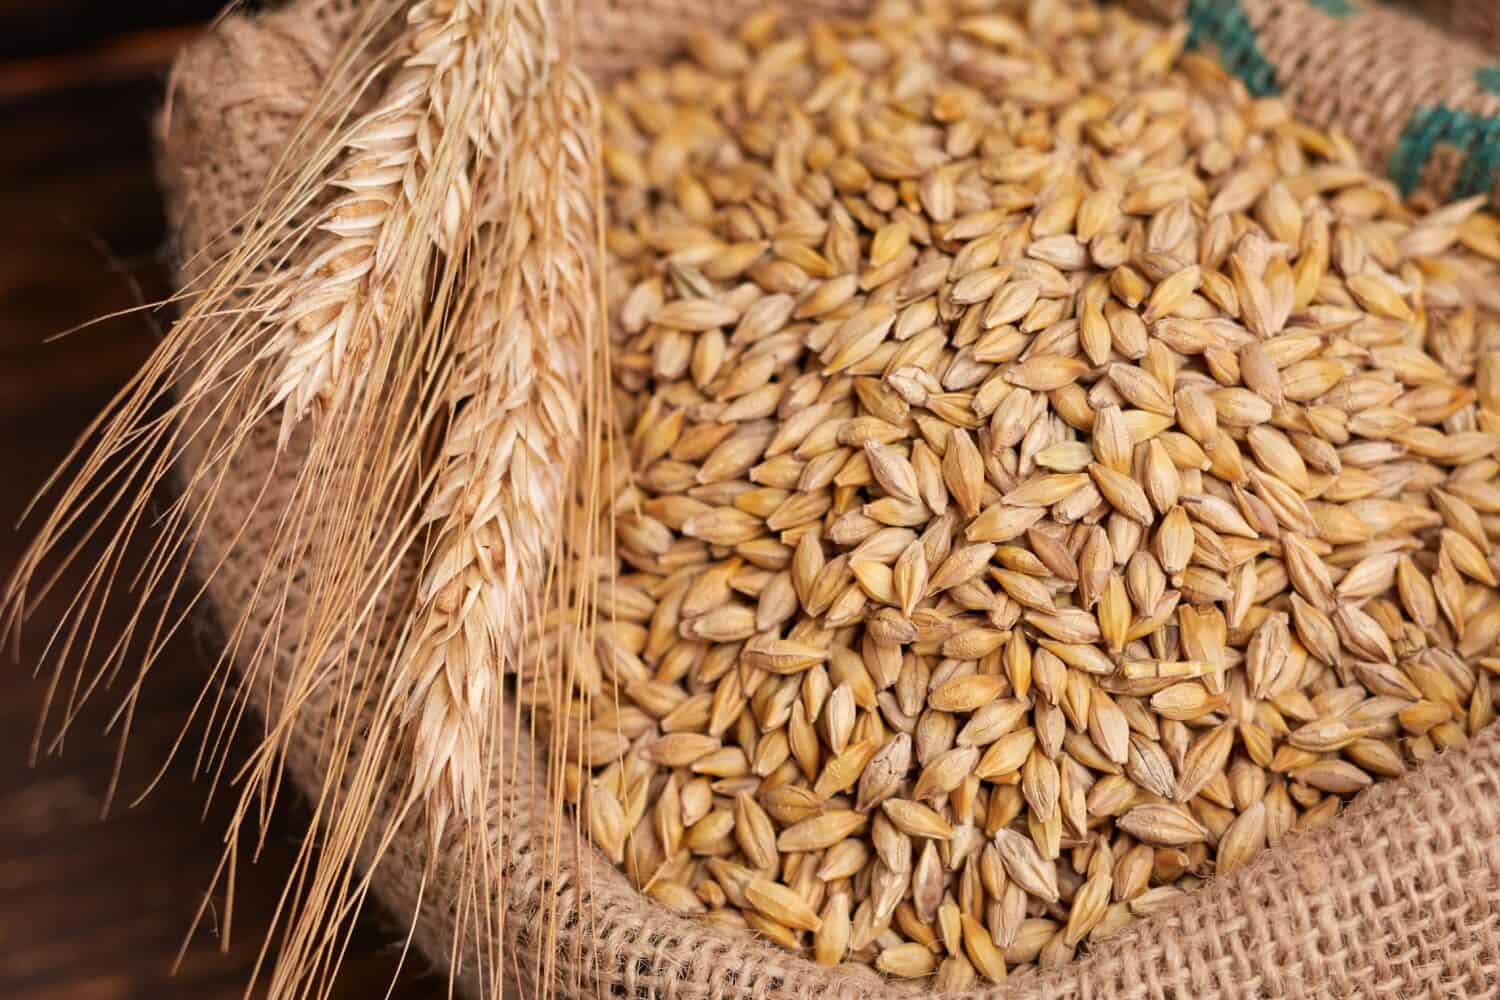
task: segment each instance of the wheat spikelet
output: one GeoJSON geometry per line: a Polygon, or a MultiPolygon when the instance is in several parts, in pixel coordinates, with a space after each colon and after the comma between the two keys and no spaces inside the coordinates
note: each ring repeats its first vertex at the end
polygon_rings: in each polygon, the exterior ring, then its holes
{"type": "MultiPolygon", "coordinates": [[[[588,262],[570,249],[570,227],[592,216],[565,169],[555,183],[549,178],[558,153],[552,116],[538,113],[547,102],[538,98],[519,115],[503,178],[496,181],[487,213],[502,217],[491,225],[492,254],[482,264],[472,320],[466,322],[447,393],[454,416],[444,439],[436,481],[422,518],[434,531],[433,547],[418,587],[413,640],[395,674],[394,689],[409,700],[403,716],[416,724],[414,786],[442,817],[452,807],[466,817],[477,812],[485,786],[481,730],[492,713],[487,709],[506,664],[513,664],[524,623],[538,618],[538,584],[545,579],[568,475],[572,472],[581,430],[577,386],[587,353],[591,308],[597,308],[597,294],[579,285],[588,262]]],[[[540,82],[530,66],[505,75],[514,90],[540,82]]],[[[540,42],[528,24],[514,33],[513,44],[521,48],[540,42]]]]}
{"type": "Polygon", "coordinates": [[[437,526],[435,547],[421,577],[411,644],[394,680],[397,697],[408,697],[403,723],[412,727],[413,794],[423,802],[435,847],[451,817],[464,823],[465,900],[479,901],[503,894],[506,801],[488,801],[494,776],[508,774],[498,696],[506,669],[528,661],[539,674],[556,668],[536,640],[542,621],[568,586],[553,584],[560,554],[568,550],[563,537],[584,451],[585,366],[599,356],[600,340],[593,99],[588,82],[574,71],[560,74],[522,115],[509,168],[512,190],[523,192],[508,228],[504,274],[487,274],[471,342],[459,360],[452,392],[463,402],[443,443],[445,460],[425,516],[437,526]]]}
{"type": "Polygon", "coordinates": [[[414,255],[413,270],[420,270],[436,248],[451,253],[458,247],[472,198],[470,179],[461,170],[441,195],[441,207],[430,241],[413,222],[413,205],[432,166],[438,145],[454,146],[455,159],[468,158],[471,141],[464,128],[445,129],[457,116],[457,103],[476,87],[483,25],[475,0],[428,0],[410,8],[406,29],[409,51],[377,107],[354,125],[344,142],[349,152],[331,186],[341,192],[314,225],[325,237],[293,283],[296,299],[272,318],[273,324],[289,326],[274,390],[276,400],[286,402],[282,439],[314,403],[323,402],[348,378],[357,378],[370,342],[380,337],[391,320],[398,288],[391,274],[400,256],[414,255]]]}
{"type": "Polygon", "coordinates": [[[473,814],[483,784],[472,765],[479,753],[473,731],[489,713],[485,707],[500,681],[502,664],[513,659],[525,619],[535,616],[535,588],[544,575],[565,481],[579,433],[579,413],[573,394],[583,350],[580,330],[558,318],[544,300],[545,258],[551,251],[524,212],[514,223],[518,242],[529,245],[512,273],[485,275],[491,286],[480,293],[479,315],[457,360],[452,388],[459,408],[444,441],[441,470],[423,516],[435,529],[434,551],[419,583],[416,637],[395,683],[410,687],[409,721],[419,715],[415,785],[427,796],[435,795],[442,784],[461,813],[473,814]]]}

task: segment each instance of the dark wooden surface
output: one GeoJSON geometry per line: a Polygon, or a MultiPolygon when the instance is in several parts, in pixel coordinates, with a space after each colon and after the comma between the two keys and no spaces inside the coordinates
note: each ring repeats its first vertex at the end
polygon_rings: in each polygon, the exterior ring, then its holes
{"type": "MultiPolygon", "coordinates": [[[[0,505],[0,578],[8,576],[27,534],[10,530],[26,501],[84,425],[150,350],[161,316],[137,313],[49,343],[48,335],[166,293],[163,222],[152,178],[149,132],[165,60],[217,0],[122,4],[78,0],[46,4],[0,0],[0,288],[0,505]]],[[[172,962],[218,863],[228,812],[223,796],[203,818],[206,780],[193,781],[190,753],[172,761],[160,785],[140,806],[128,806],[164,762],[213,658],[205,638],[185,633],[155,668],[137,713],[114,813],[102,822],[98,816],[115,758],[116,740],[102,731],[119,695],[106,691],[75,723],[61,752],[29,767],[26,759],[45,684],[34,677],[47,629],[61,609],[57,601],[41,609],[24,634],[20,660],[0,652],[0,998],[7,1000],[124,1000],[128,998],[239,998],[244,989],[304,829],[305,812],[286,794],[259,864],[241,866],[231,936],[225,945],[221,898],[187,950],[180,973],[171,976],[172,962]]],[[[335,997],[382,997],[396,969],[402,930],[398,922],[369,914],[362,920],[335,997]]],[[[404,973],[396,998],[439,997],[446,993],[435,976],[404,973]]],[[[104,632],[119,628],[119,615],[106,621],[104,632]]]]}

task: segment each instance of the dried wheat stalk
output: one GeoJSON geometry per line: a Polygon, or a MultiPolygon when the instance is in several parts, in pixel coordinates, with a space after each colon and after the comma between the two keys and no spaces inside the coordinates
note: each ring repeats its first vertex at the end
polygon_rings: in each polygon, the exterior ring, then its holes
{"type": "Polygon", "coordinates": [[[507,667],[515,667],[529,626],[536,629],[542,617],[544,594],[581,451],[584,366],[600,351],[594,120],[591,87],[576,71],[563,67],[554,81],[525,80],[537,92],[518,114],[506,166],[507,213],[494,224],[495,252],[486,262],[474,320],[467,327],[449,390],[457,413],[444,439],[442,466],[423,518],[436,527],[436,539],[418,588],[415,636],[394,684],[415,727],[415,786],[438,816],[475,814],[491,779],[486,732],[492,724],[492,705],[507,667]]]}
{"type": "MultiPolygon", "coordinates": [[[[263,745],[233,777],[241,795],[224,871],[232,879],[243,819],[268,814],[280,783],[285,752],[309,693],[336,684],[340,717],[326,720],[330,790],[314,807],[327,832],[328,854],[306,847],[277,920],[283,939],[268,983],[274,996],[316,995],[342,953],[342,928],[369,885],[353,875],[375,807],[398,777],[359,771],[370,737],[356,722],[383,688],[366,682],[383,668],[394,641],[381,627],[395,616],[390,583],[411,551],[421,551],[423,448],[452,409],[446,385],[455,329],[470,297],[466,279],[477,222],[468,195],[481,175],[498,175],[502,63],[541,58],[510,44],[509,0],[412,6],[404,0],[370,0],[354,15],[349,39],[259,200],[238,227],[244,234],[218,261],[191,263],[204,276],[183,294],[188,307],[143,371],[70,458],[76,472],[3,595],[7,623],[13,627],[54,582],[43,574],[50,554],[71,560],[73,535],[90,536],[118,514],[122,524],[55,634],[56,690],[65,701],[63,732],[80,703],[122,669],[132,633],[148,637],[146,653],[132,661],[122,713],[127,735],[132,704],[159,649],[189,613],[171,598],[202,593],[183,585],[185,555],[207,530],[216,533],[215,558],[230,559],[245,526],[256,522],[262,584],[234,622],[213,682],[227,687],[198,706],[211,719],[200,761],[217,775],[225,765],[223,736],[242,717],[250,690],[267,690],[262,674],[283,651],[263,745]],[[285,322],[292,317],[317,326],[301,332],[325,338],[307,366],[319,388],[299,387],[338,398],[339,419],[303,427],[275,466],[261,461],[265,419],[287,396],[285,322]],[[137,590],[131,627],[105,653],[98,675],[67,687],[61,683],[68,656],[91,663],[98,615],[121,571],[137,590]],[[273,529],[266,531],[257,498],[227,527],[215,500],[228,482],[241,489],[248,470],[278,499],[273,529]],[[160,513],[151,508],[152,487],[183,458],[189,459],[183,496],[160,513]],[[150,512],[157,539],[140,568],[125,565],[126,543],[150,512]],[[347,119],[366,91],[384,91],[381,115],[350,127],[347,119]],[[288,310],[288,303],[346,307],[332,327],[288,310]],[[309,299],[300,281],[310,271],[342,275],[309,299]],[[345,266],[380,276],[341,285],[345,266]],[[347,191],[329,214],[322,209],[332,184],[347,191]],[[245,682],[226,684],[231,660],[245,682]],[[291,587],[302,590],[294,611],[287,612],[291,587]],[[364,227],[389,207],[377,232],[364,227]],[[390,49],[393,24],[407,33],[390,49]],[[378,318],[381,336],[361,339],[378,318]],[[391,66],[391,52],[417,54],[391,66]],[[164,416],[152,408],[173,396],[164,416]],[[331,252],[329,239],[350,238],[331,252]]],[[[299,408],[294,401],[281,433],[284,448],[299,408]]],[[[221,568],[204,560],[205,576],[221,568]]]]}
{"type": "Polygon", "coordinates": [[[810,952],[820,962],[856,961],[951,990],[1059,961],[1289,833],[1327,822],[1348,795],[1464,740],[1495,717],[1500,564],[1500,223],[1471,201],[1423,214],[1362,168],[1344,143],[1295,121],[1277,100],[1255,100],[1208,59],[1180,53],[1182,34],[1143,25],[1117,9],[1037,0],[1013,16],[940,1],[787,31],[768,12],[726,37],[696,37],[690,62],[642,69],[616,86],[604,107],[617,406],[635,476],[613,496],[622,572],[603,587],[598,655],[568,694],[536,682],[524,696],[558,724],[594,843],[659,903],[810,952]]]}
{"type": "Polygon", "coordinates": [[[558,26],[544,4],[520,4],[508,44],[540,58],[504,59],[505,145],[475,193],[484,217],[455,325],[459,332],[443,398],[450,417],[419,524],[428,530],[412,615],[365,743],[335,755],[349,769],[348,792],[330,812],[310,900],[280,955],[272,986],[284,992],[314,973],[340,941],[329,913],[342,911],[350,890],[337,888],[362,849],[385,843],[415,810],[425,815],[432,863],[457,866],[455,947],[478,939],[483,983],[501,981],[508,802],[492,793],[510,787],[506,741],[522,731],[501,719],[499,692],[509,669],[549,670],[555,651],[539,648],[542,620],[570,622],[573,634],[587,638],[584,602],[552,612],[562,596],[581,597],[571,566],[560,564],[564,524],[592,520],[586,473],[596,461],[583,423],[605,408],[589,399],[604,389],[591,370],[602,350],[597,111],[589,81],[556,55],[558,26]],[[379,806],[395,797],[407,804],[393,815],[383,815],[379,806]]]}
{"type": "Polygon", "coordinates": [[[463,243],[472,200],[471,181],[466,171],[453,172],[453,183],[437,195],[441,203],[433,226],[423,226],[415,202],[439,152],[460,162],[474,155],[470,136],[476,129],[463,123],[460,105],[481,84],[479,51],[487,42],[481,0],[423,0],[409,10],[404,38],[408,52],[375,109],[355,123],[344,142],[349,152],[330,186],[340,192],[314,226],[324,237],[291,285],[290,302],[271,317],[271,323],[288,328],[282,342],[274,347],[281,355],[274,391],[276,401],[285,401],[283,441],[309,408],[359,380],[371,344],[387,333],[399,287],[392,274],[399,264],[420,272],[435,251],[456,252],[463,243]]]}
{"type": "Polygon", "coordinates": [[[444,441],[443,467],[424,517],[439,527],[435,549],[418,589],[417,638],[411,651],[412,714],[418,715],[416,785],[429,794],[442,782],[460,812],[472,812],[489,777],[473,730],[491,715],[487,705],[499,687],[505,662],[513,663],[527,624],[540,621],[539,592],[547,577],[549,555],[556,549],[559,520],[569,476],[576,467],[582,429],[578,388],[590,350],[594,291],[586,247],[593,212],[585,159],[571,154],[557,160],[589,125],[586,106],[551,107],[547,100],[521,118],[511,175],[523,193],[518,214],[506,222],[515,249],[499,259],[515,266],[486,274],[471,338],[459,356],[453,390],[464,401],[444,441]]]}

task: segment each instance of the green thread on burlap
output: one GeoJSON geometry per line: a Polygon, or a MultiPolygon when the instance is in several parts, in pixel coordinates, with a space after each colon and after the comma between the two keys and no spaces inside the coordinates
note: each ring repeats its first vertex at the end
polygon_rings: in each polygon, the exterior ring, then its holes
{"type": "Polygon", "coordinates": [[[1465,156],[1449,197],[1462,198],[1487,192],[1492,188],[1500,161],[1500,116],[1477,115],[1463,110],[1438,106],[1417,108],[1403,130],[1388,164],[1388,172],[1404,195],[1410,195],[1420,183],[1422,171],[1436,146],[1440,144],[1456,149],[1465,156]]]}
{"type": "Polygon", "coordinates": [[[1218,60],[1225,68],[1243,82],[1249,92],[1256,97],[1274,96],[1279,93],[1274,69],[1261,51],[1252,26],[1239,0],[1189,0],[1186,15],[1189,24],[1188,47],[1194,49],[1211,46],[1215,49],[1218,60]]]}
{"type": "Polygon", "coordinates": [[[1419,182],[1422,168],[1445,127],[1446,117],[1451,114],[1447,108],[1420,108],[1414,112],[1404,128],[1391,155],[1387,172],[1403,195],[1409,195],[1419,182]]]}
{"type": "Polygon", "coordinates": [[[1494,186],[1497,171],[1500,167],[1500,117],[1490,116],[1475,116],[1475,141],[1449,197],[1460,199],[1489,192],[1494,186]]]}
{"type": "MultiPolygon", "coordinates": [[[[1435,147],[1441,145],[1455,148],[1464,159],[1448,197],[1463,198],[1491,191],[1500,168],[1500,116],[1478,115],[1458,109],[1439,106],[1418,108],[1406,124],[1388,161],[1388,172],[1404,195],[1416,190],[1435,147]]],[[[1185,14],[1189,29],[1186,45],[1192,49],[1211,48],[1222,66],[1238,78],[1254,97],[1276,96],[1280,91],[1275,70],[1262,51],[1254,29],[1240,0],[1188,0],[1185,14]]],[[[1305,0],[1306,4],[1332,17],[1343,18],[1359,13],[1363,7],[1354,0],[1305,0]]],[[[1475,70],[1475,82],[1486,91],[1500,96],[1500,62],[1475,70]]]]}

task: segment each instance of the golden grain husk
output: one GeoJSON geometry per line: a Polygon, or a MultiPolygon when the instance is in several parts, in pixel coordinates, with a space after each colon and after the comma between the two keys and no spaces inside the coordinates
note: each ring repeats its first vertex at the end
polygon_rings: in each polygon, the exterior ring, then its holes
{"type": "Polygon", "coordinates": [[[592,763],[602,845],[630,853],[616,816],[643,794],[655,803],[653,869],[630,872],[667,906],[721,912],[828,964],[851,961],[956,989],[1064,959],[1294,831],[1326,823],[1349,795],[1466,739],[1493,718],[1500,608],[1493,543],[1500,530],[1500,334],[1495,219],[1474,210],[1421,213],[1270,99],[1258,101],[1202,57],[1180,53],[1182,35],[1088,3],[1034,3],[1030,20],[938,2],[798,29],[767,14],[739,33],[697,40],[682,64],[642,69],[614,85],[606,112],[616,402],[631,472],[613,499],[620,569],[605,591],[624,627],[601,668],[622,702],[594,697],[584,716],[618,734],[592,763]]]}

